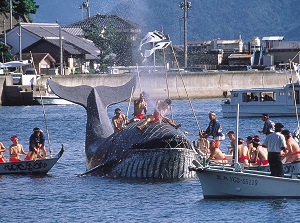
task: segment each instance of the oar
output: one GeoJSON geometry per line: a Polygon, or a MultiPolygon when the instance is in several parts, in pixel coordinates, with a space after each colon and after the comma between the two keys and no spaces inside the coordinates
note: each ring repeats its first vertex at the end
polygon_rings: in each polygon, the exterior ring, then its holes
{"type": "Polygon", "coordinates": [[[97,170],[106,165],[110,165],[109,164],[114,162],[117,160],[112,160],[108,161],[104,163],[98,165],[90,169],[84,173],[83,173],[78,176],[83,176],[91,173],[97,170]]]}

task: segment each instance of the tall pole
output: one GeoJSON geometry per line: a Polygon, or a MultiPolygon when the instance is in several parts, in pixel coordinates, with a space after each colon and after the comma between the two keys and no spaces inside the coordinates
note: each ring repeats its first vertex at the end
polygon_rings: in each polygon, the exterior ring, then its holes
{"type": "Polygon", "coordinates": [[[188,9],[192,8],[191,7],[191,2],[189,2],[186,0],[183,1],[185,2],[181,2],[179,6],[180,6],[180,8],[184,10],[184,18],[183,16],[184,22],[184,67],[187,67],[188,54],[187,47],[187,19],[188,15],[187,17],[188,9]]]}
{"type": "Polygon", "coordinates": [[[5,20],[3,20],[4,32],[4,41],[5,47],[7,45],[7,41],[6,32],[6,24],[5,20]]]}
{"type": "Polygon", "coordinates": [[[60,55],[60,75],[61,75],[65,74],[63,72],[63,49],[62,38],[62,34],[60,24],[59,27],[59,39],[60,55]]]}
{"type": "Polygon", "coordinates": [[[10,0],[10,31],[12,28],[12,0],[10,0]]]}
{"type": "Polygon", "coordinates": [[[19,22],[19,60],[22,60],[22,29],[21,22],[19,22]]]}
{"type": "Polygon", "coordinates": [[[187,0],[184,0],[184,67],[187,67],[187,0]]]}

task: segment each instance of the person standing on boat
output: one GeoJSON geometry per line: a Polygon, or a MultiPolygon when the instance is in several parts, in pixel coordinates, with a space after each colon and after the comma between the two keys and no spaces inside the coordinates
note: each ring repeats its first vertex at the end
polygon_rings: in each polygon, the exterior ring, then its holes
{"type": "Polygon", "coordinates": [[[134,114],[133,114],[134,116],[133,121],[138,121],[143,119],[147,112],[147,104],[145,100],[145,92],[142,92],[140,95],[139,99],[135,100],[134,103],[134,114]]]}
{"type": "Polygon", "coordinates": [[[220,147],[220,145],[221,141],[225,139],[225,136],[222,131],[222,128],[219,122],[216,118],[216,113],[211,111],[210,113],[209,111],[209,117],[210,121],[208,126],[206,130],[207,131],[201,131],[201,133],[204,137],[208,138],[206,137],[212,136],[214,140],[215,140],[218,147],[220,147]]]}
{"type": "Polygon", "coordinates": [[[299,161],[300,159],[300,150],[299,145],[296,141],[292,136],[289,130],[283,130],[282,133],[285,137],[287,146],[286,151],[284,155],[283,160],[285,160],[285,162],[292,162],[299,161]]]}
{"type": "Polygon", "coordinates": [[[10,138],[13,143],[9,148],[9,152],[10,156],[9,161],[12,162],[17,162],[21,161],[20,157],[21,153],[23,155],[27,155],[24,150],[22,145],[20,143],[19,145],[18,137],[15,135],[10,138]]]}
{"type": "Polygon", "coordinates": [[[268,165],[268,153],[267,149],[261,146],[260,144],[260,140],[259,136],[255,135],[252,140],[253,150],[255,151],[252,157],[250,157],[250,162],[255,165],[268,165]]]}
{"type": "Polygon", "coordinates": [[[233,154],[235,150],[235,138],[234,131],[231,130],[226,133],[226,134],[230,140],[230,146],[228,146],[228,154],[233,154]]]}
{"type": "Polygon", "coordinates": [[[115,115],[112,119],[113,127],[114,125],[114,132],[117,132],[124,128],[125,125],[128,121],[127,116],[123,115],[120,108],[116,108],[115,111],[115,115]]]}
{"type": "Polygon", "coordinates": [[[36,127],[33,129],[34,133],[30,136],[29,143],[29,151],[25,159],[26,160],[36,160],[36,158],[44,158],[47,156],[46,151],[44,144],[45,142],[45,138],[43,133],[41,129],[37,127],[36,127]],[[40,154],[41,151],[43,155],[40,154]]]}
{"type": "Polygon", "coordinates": [[[270,166],[271,176],[281,177],[284,176],[283,166],[281,158],[281,151],[286,149],[287,145],[286,146],[286,141],[284,135],[280,133],[282,132],[284,127],[282,123],[276,123],[275,126],[275,132],[272,133],[268,135],[262,145],[263,147],[268,148],[268,161],[270,166]]]}
{"type": "Polygon", "coordinates": [[[244,166],[247,167],[249,166],[249,160],[248,151],[248,147],[244,145],[244,140],[242,138],[238,138],[238,161],[239,163],[243,163],[244,166]]]}
{"type": "Polygon", "coordinates": [[[274,122],[269,119],[269,115],[265,113],[263,114],[262,115],[262,119],[264,122],[263,130],[261,131],[257,131],[261,134],[269,135],[269,134],[274,132],[275,129],[274,122]]]}
{"type": "Polygon", "coordinates": [[[0,163],[1,163],[5,162],[4,153],[6,150],[6,149],[2,142],[0,142],[0,163]]]}

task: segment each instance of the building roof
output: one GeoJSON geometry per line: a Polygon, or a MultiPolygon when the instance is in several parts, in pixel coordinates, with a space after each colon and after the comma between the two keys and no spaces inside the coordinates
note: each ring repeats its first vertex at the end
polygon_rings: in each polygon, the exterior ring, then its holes
{"type": "MultiPolygon", "coordinates": [[[[93,42],[79,37],[72,34],[62,29],[61,30],[61,35],[63,39],[63,48],[71,54],[86,54],[86,58],[92,59],[96,59],[99,55],[100,51],[94,44],[93,42]]],[[[59,46],[59,25],[55,23],[21,23],[22,29],[26,30],[36,36],[57,46],[59,46]]]]}
{"type": "Polygon", "coordinates": [[[228,56],[228,59],[239,59],[246,58],[244,59],[248,58],[251,58],[252,56],[252,54],[232,54],[228,56]]]}
{"type": "Polygon", "coordinates": [[[265,41],[279,41],[284,40],[284,36],[271,36],[269,37],[263,37],[262,40],[265,41]]]}
{"type": "Polygon", "coordinates": [[[126,32],[131,32],[132,34],[136,33],[140,33],[141,31],[142,26],[138,24],[117,16],[115,15],[103,15],[97,14],[97,15],[69,25],[63,27],[64,30],[74,35],[83,37],[84,33],[83,29],[89,27],[93,24],[97,25],[100,28],[104,28],[108,27],[112,24],[114,24],[116,28],[117,31],[126,32]]]}

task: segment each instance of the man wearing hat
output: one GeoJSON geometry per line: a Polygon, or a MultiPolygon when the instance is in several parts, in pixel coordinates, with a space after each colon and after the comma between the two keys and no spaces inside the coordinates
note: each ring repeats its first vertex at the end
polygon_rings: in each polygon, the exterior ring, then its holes
{"type": "Polygon", "coordinates": [[[220,147],[220,145],[221,141],[225,139],[225,136],[222,131],[222,128],[219,122],[216,118],[216,113],[212,111],[208,113],[210,121],[209,124],[206,130],[201,132],[202,135],[207,138],[208,136],[212,136],[214,140],[215,140],[218,147],[220,147]]]}
{"type": "Polygon", "coordinates": [[[22,145],[20,143],[19,145],[18,137],[15,135],[10,138],[13,144],[9,147],[9,152],[10,156],[9,161],[12,162],[17,162],[21,161],[20,156],[21,155],[27,155],[24,150],[22,145]]]}
{"type": "Polygon", "coordinates": [[[274,122],[269,119],[269,115],[265,113],[263,114],[262,115],[262,119],[264,122],[263,130],[261,131],[257,131],[261,134],[269,135],[270,133],[274,132],[274,122]]]}
{"type": "Polygon", "coordinates": [[[282,177],[284,176],[283,167],[281,159],[281,150],[285,150],[287,146],[286,143],[285,137],[280,133],[282,132],[284,127],[282,123],[276,123],[275,126],[275,132],[272,133],[268,135],[262,145],[263,147],[268,148],[268,161],[270,166],[271,176],[282,177]]]}
{"type": "Polygon", "coordinates": [[[147,104],[145,100],[145,92],[142,92],[140,95],[139,99],[135,100],[134,103],[134,114],[133,114],[134,116],[133,121],[138,121],[144,118],[146,113],[147,113],[147,104]]]}
{"type": "Polygon", "coordinates": [[[36,160],[36,158],[44,158],[47,156],[46,151],[44,144],[45,142],[45,138],[43,133],[41,129],[37,127],[36,126],[33,130],[34,133],[30,136],[29,143],[29,151],[25,159],[26,160],[36,160]],[[43,154],[42,156],[40,153],[41,151],[43,154]]]}

